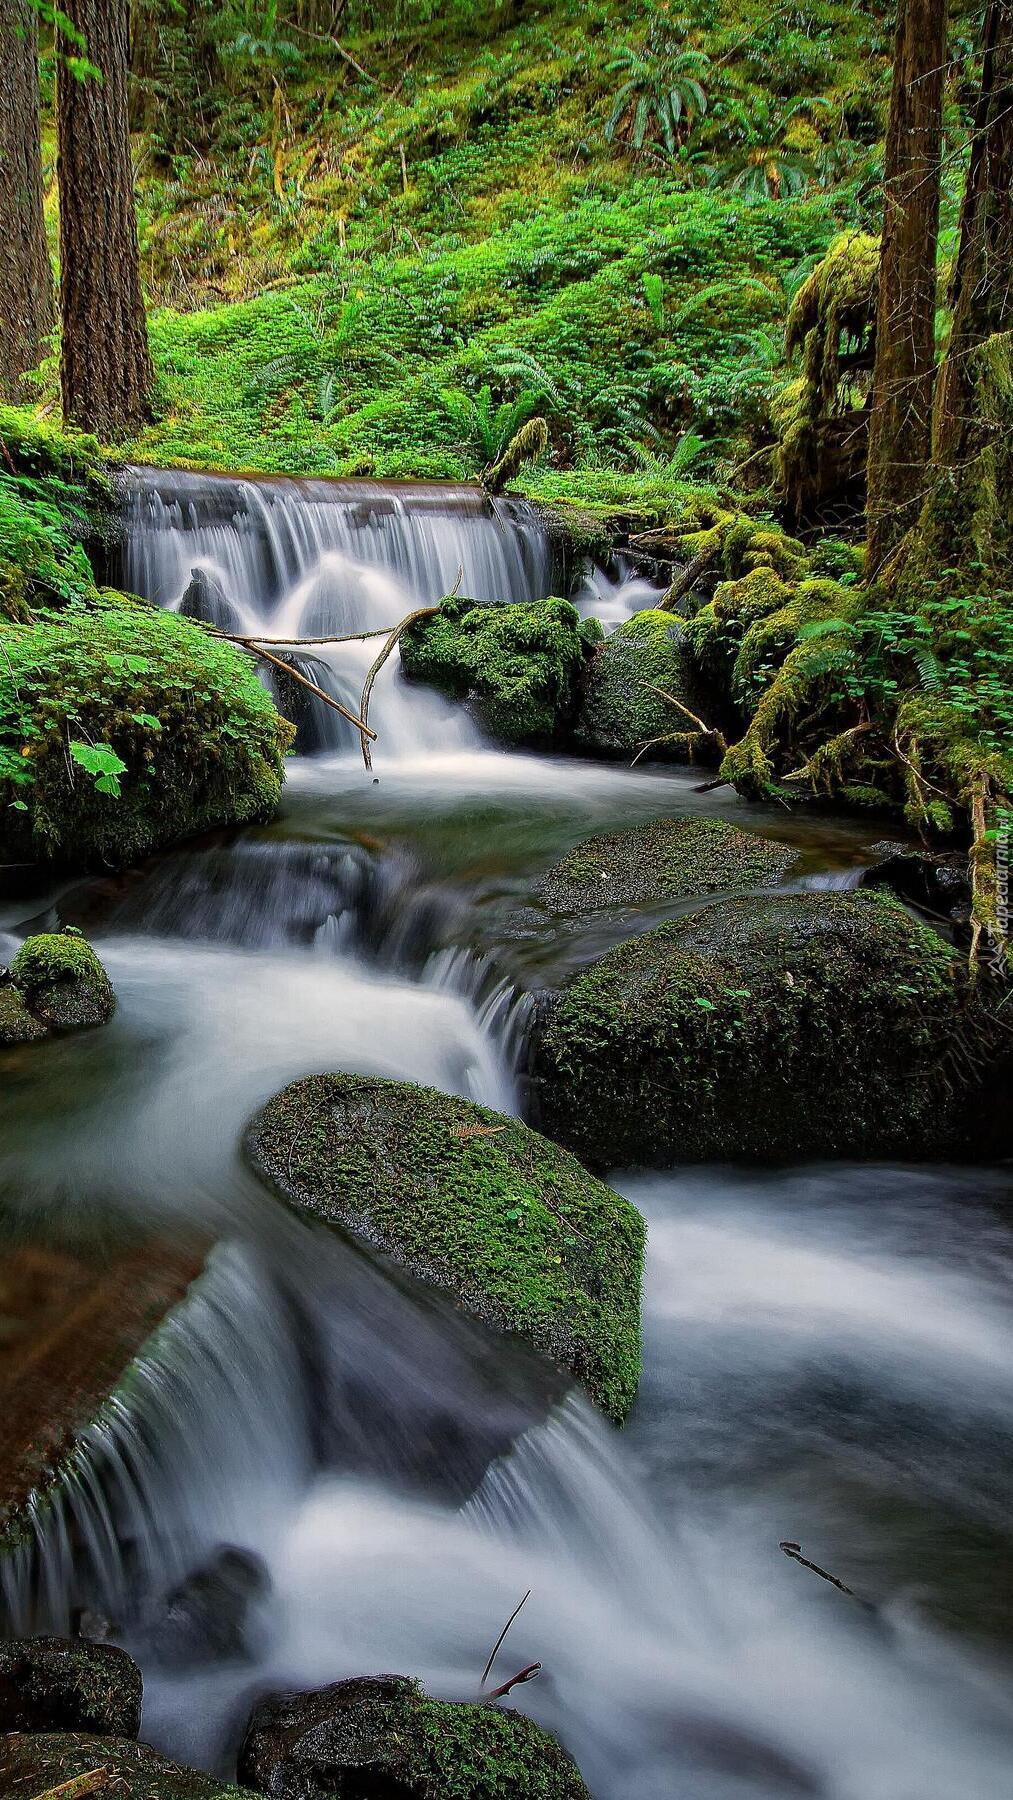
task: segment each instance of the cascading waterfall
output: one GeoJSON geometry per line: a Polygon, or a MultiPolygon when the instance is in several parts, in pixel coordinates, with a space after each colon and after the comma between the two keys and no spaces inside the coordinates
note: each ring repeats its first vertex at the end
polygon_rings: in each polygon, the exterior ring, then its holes
{"type": "MultiPolygon", "coordinates": [[[[404,490],[368,483],[262,481],[133,470],[125,478],[124,585],[165,608],[181,606],[229,629],[288,641],[390,628],[414,608],[434,603],[454,588],[479,601],[513,601],[545,597],[562,572],[545,529],[529,506],[487,499],[475,490],[413,486],[404,490]]],[[[429,691],[404,684],[395,659],[378,686],[373,716],[386,757],[479,741],[465,714],[429,691]]],[[[320,646],[292,661],[295,668],[354,711],[379,639],[320,646]]],[[[302,740],[306,748],[358,750],[354,730],[329,707],[311,700],[302,740]]],[[[292,683],[283,698],[295,711],[305,694],[292,683]]]]}

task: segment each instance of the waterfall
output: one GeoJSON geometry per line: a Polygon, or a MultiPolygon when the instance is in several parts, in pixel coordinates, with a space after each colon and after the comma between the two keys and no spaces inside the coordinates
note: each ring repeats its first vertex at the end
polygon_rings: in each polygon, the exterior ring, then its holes
{"type": "MultiPolygon", "coordinates": [[[[490,602],[541,599],[561,584],[563,571],[546,529],[532,508],[521,502],[493,500],[468,487],[315,481],[258,480],[132,468],[124,477],[125,515],[123,585],[160,606],[188,612],[227,629],[289,641],[390,628],[414,608],[434,603],[456,586],[470,598],[490,602]]],[[[402,680],[396,655],[379,679],[372,713],[386,756],[394,759],[418,750],[469,745],[479,740],[462,709],[402,680]]],[[[356,643],[317,646],[289,664],[326,693],[357,712],[363,681],[381,641],[375,637],[356,643]]],[[[355,729],[296,682],[271,676],[279,702],[300,728],[299,749],[358,752],[355,729]]]]}

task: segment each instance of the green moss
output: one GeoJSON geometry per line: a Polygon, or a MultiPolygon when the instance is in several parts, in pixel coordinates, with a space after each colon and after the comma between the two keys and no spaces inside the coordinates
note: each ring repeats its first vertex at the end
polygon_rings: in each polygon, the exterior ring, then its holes
{"type": "Polygon", "coordinates": [[[544,1127],[596,1167],[734,1158],[763,1161],[827,1155],[920,1155],[960,1143],[965,1061],[961,1049],[966,999],[961,958],[929,928],[915,921],[892,898],[861,892],[758,896],[723,901],[616,947],[567,986],[549,1014],[535,1052],[544,1127]]]}
{"type": "Polygon", "coordinates": [[[521,1124],[469,1102],[408,1084],[331,1073],[296,1082],[271,1101],[249,1128],[247,1145],[255,1165],[291,1202],[353,1232],[421,1277],[454,1294],[467,1309],[497,1327],[515,1332],[583,1382],[598,1405],[618,1423],[627,1415],[636,1391],[640,1364],[639,1297],[644,1224],[632,1206],[588,1175],[573,1159],[521,1124]]]}
{"type": "Polygon", "coordinates": [[[115,995],[101,962],[87,941],[76,933],[36,935],[26,939],[19,949],[11,967],[11,980],[40,1026],[57,1031],[84,1029],[105,1023],[115,1011],[115,995]]]}
{"type": "Polygon", "coordinates": [[[110,1787],[121,1800],[211,1800],[250,1800],[249,1791],[176,1765],[146,1746],[121,1738],[62,1732],[33,1735],[15,1733],[0,1737],[0,1789],[7,1800],[31,1800],[75,1777],[104,1767],[108,1772],[110,1787]]]}
{"type": "Polygon", "coordinates": [[[402,1800],[587,1800],[587,1791],[574,1763],[557,1742],[523,1714],[482,1704],[440,1701],[429,1698],[417,1681],[393,1675],[347,1680],[315,1693],[270,1700],[257,1709],[240,1756],[240,1772],[267,1793],[302,1792],[309,1781],[317,1792],[318,1770],[323,1761],[333,1773],[334,1793],[345,1792],[347,1773],[360,1800],[383,1800],[396,1794],[402,1800]]]}
{"type": "Polygon", "coordinates": [[[0,986],[0,1045],[13,1045],[37,1041],[47,1036],[46,1029],[30,1012],[19,989],[6,980],[0,986]]]}
{"type": "Polygon", "coordinates": [[[497,740],[510,744],[551,745],[565,738],[577,709],[579,688],[587,656],[600,634],[600,628],[584,624],[570,602],[555,599],[529,604],[486,605],[456,598],[444,600],[437,615],[413,626],[401,639],[402,667],[409,678],[430,683],[459,700],[468,702],[482,726],[497,740]]]}
{"type": "MultiPolygon", "coordinates": [[[[686,695],[688,671],[683,623],[670,612],[646,609],[616,629],[597,648],[588,669],[575,739],[579,748],[595,754],[631,756],[654,739],[684,731],[688,721],[654,689],[658,688],[680,700],[686,695]]],[[[665,754],[664,746],[659,746],[656,754],[665,754]]]]}
{"type": "Polygon", "coordinates": [[[595,837],[577,846],[541,877],[534,891],[553,911],[576,912],[623,906],[634,906],[715,891],[775,884],[797,859],[797,852],[788,845],[756,836],[717,819],[689,818],[655,821],[623,832],[595,837]]]}
{"type": "Polygon", "coordinates": [[[43,860],[119,866],[197,830],[269,817],[278,803],[290,729],[278,716],[249,659],[228,644],[216,642],[189,620],[110,594],[4,629],[0,681],[0,799],[3,803],[4,851],[14,857],[32,855],[43,860]]]}

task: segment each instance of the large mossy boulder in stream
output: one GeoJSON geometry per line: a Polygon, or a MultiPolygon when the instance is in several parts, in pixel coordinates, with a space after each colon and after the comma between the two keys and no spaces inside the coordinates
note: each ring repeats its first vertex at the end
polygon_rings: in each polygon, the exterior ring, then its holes
{"type": "Polygon", "coordinates": [[[4,626],[0,684],[0,860],[117,867],[197,831],[270,817],[278,804],[291,728],[280,718],[249,657],[187,619],[107,592],[80,606],[4,626]]]}
{"type": "MultiPolygon", "coordinates": [[[[667,694],[678,700],[688,699],[690,667],[683,623],[670,612],[654,609],[639,612],[598,643],[587,671],[581,708],[575,731],[575,741],[579,749],[601,756],[631,757],[649,743],[694,729],[690,721],[663,697],[667,694]]],[[[655,744],[652,755],[661,756],[679,754],[678,745],[655,744]]]]}
{"type": "Polygon", "coordinates": [[[11,966],[9,987],[19,996],[28,1015],[40,1029],[36,1036],[97,1027],[109,1021],[116,1007],[115,994],[102,963],[89,943],[77,932],[37,934],[23,941],[11,966]]]}
{"type": "Polygon", "coordinates": [[[587,1800],[587,1791],[574,1762],[557,1742],[523,1714],[477,1703],[429,1699],[417,1681],[398,1676],[382,1675],[349,1679],[311,1693],[271,1696],[256,1708],[239,1753],[238,1777],[271,1800],[478,1800],[587,1800]]]}
{"type": "Polygon", "coordinates": [[[502,744],[547,747],[565,741],[577,714],[585,665],[602,635],[596,622],[583,620],[567,600],[549,599],[535,603],[487,604],[453,596],[444,600],[435,614],[412,625],[401,639],[401,664],[409,679],[425,682],[468,705],[481,727],[502,744]]]}
{"type": "Polygon", "coordinates": [[[0,1736],[0,1792],[5,1800],[36,1800],[76,1778],[104,1769],[107,1779],[98,1792],[107,1800],[177,1800],[254,1800],[245,1789],[171,1762],[146,1745],[119,1737],[62,1732],[33,1735],[18,1733],[0,1736]]]}
{"type": "Polygon", "coordinates": [[[431,1089],[379,1078],[327,1073],[295,1082],[268,1103],[247,1129],[247,1150],[256,1168],[292,1205],[343,1228],[456,1299],[466,1310],[496,1328],[515,1333],[585,1385],[593,1400],[617,1423],[624,1419],[635,1397],[640,1368],[639,1311],[644,1232],[642,1217],[628,1202],[588,1174],[573,1157],[514,1119],[431,1089]]]}
{"type": "Polygon", "coordinates": [[[772,885],[781,879],[797,859],[798,852],[787,844],[753,834],[716,818],[660,819],[620,832],[599,835],[578,844],[539,878],[534,891],[542,905],[556,913],[582,913],[618,907],[638,907],[716,891],[772,885]]]}
{"type": "Polygon", "coordinates": [[[0,1640],[0,1732],[85,1732],[121,1738],[136,1738],[140,1728],[142,1697],[142,1672],[125,1651],[113,1645],[45,1636],[18,1640],[0,1640]]]}
{"type": "Polygon", "coordinates": [[[931,928],[915,920],[891,897],[872,892],[758,895],[724,900],[620,944],[573,980],[548,1007],[534,1049],[535,1090],[541,1127],[597,1168],[733,1159],[769,1161],[828,1156],[920,1156],[943,1153],[962,1142],[969,1037],[980,1047],[988,1025],[968,1010],[963,961],[931,928]]]}

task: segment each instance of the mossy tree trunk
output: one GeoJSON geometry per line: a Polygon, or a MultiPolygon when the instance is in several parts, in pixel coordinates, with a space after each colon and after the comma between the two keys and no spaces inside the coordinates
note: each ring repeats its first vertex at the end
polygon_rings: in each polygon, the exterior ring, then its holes
{"type": "Polygon", "coordinates": [[[29,0],[0,0],[0,209],[5,241],[0,261],[0,392],[8,401],[23,398],[23,375],[37,366],[55,322],[52,278],[44,221],[38,93],[37,12],[29,0]]]}
{"type": "Polygon", "coordinates": [[[961,213],[959,248],[951,292],[952,322],[950,341],[936,388],[934,454],[939,464],[957,468],[973,455],[977,428],[975,353],[987,338],[1013,329],[1013,0],[988,0],[984,21],[982,77],[973,130],[971,155],[961,213]]]}
{"type": "Polygon", "coordinates": [[[135,430],[148,415],[152,376],[140,279],[127,99],[129,0],[64,0],[64,9],[85,40],[87,57],[101,71],[101,79],[76,77],[62,58],[58,70],[58,92],[61,297],[63,325],[62,386],[64,419],[110,440],[135,430]]]}
{"type": "Polygon", "coordinates": [[[884,221],[878,284],[876,340],[868,461],[867,541],[869,573],[875,575],[917,518],[930,457],[934,364],[934,331],[944,63],[946,50],[946,0],[899,0],[895,40],[892,89],[886,149],[884,221]]]}

